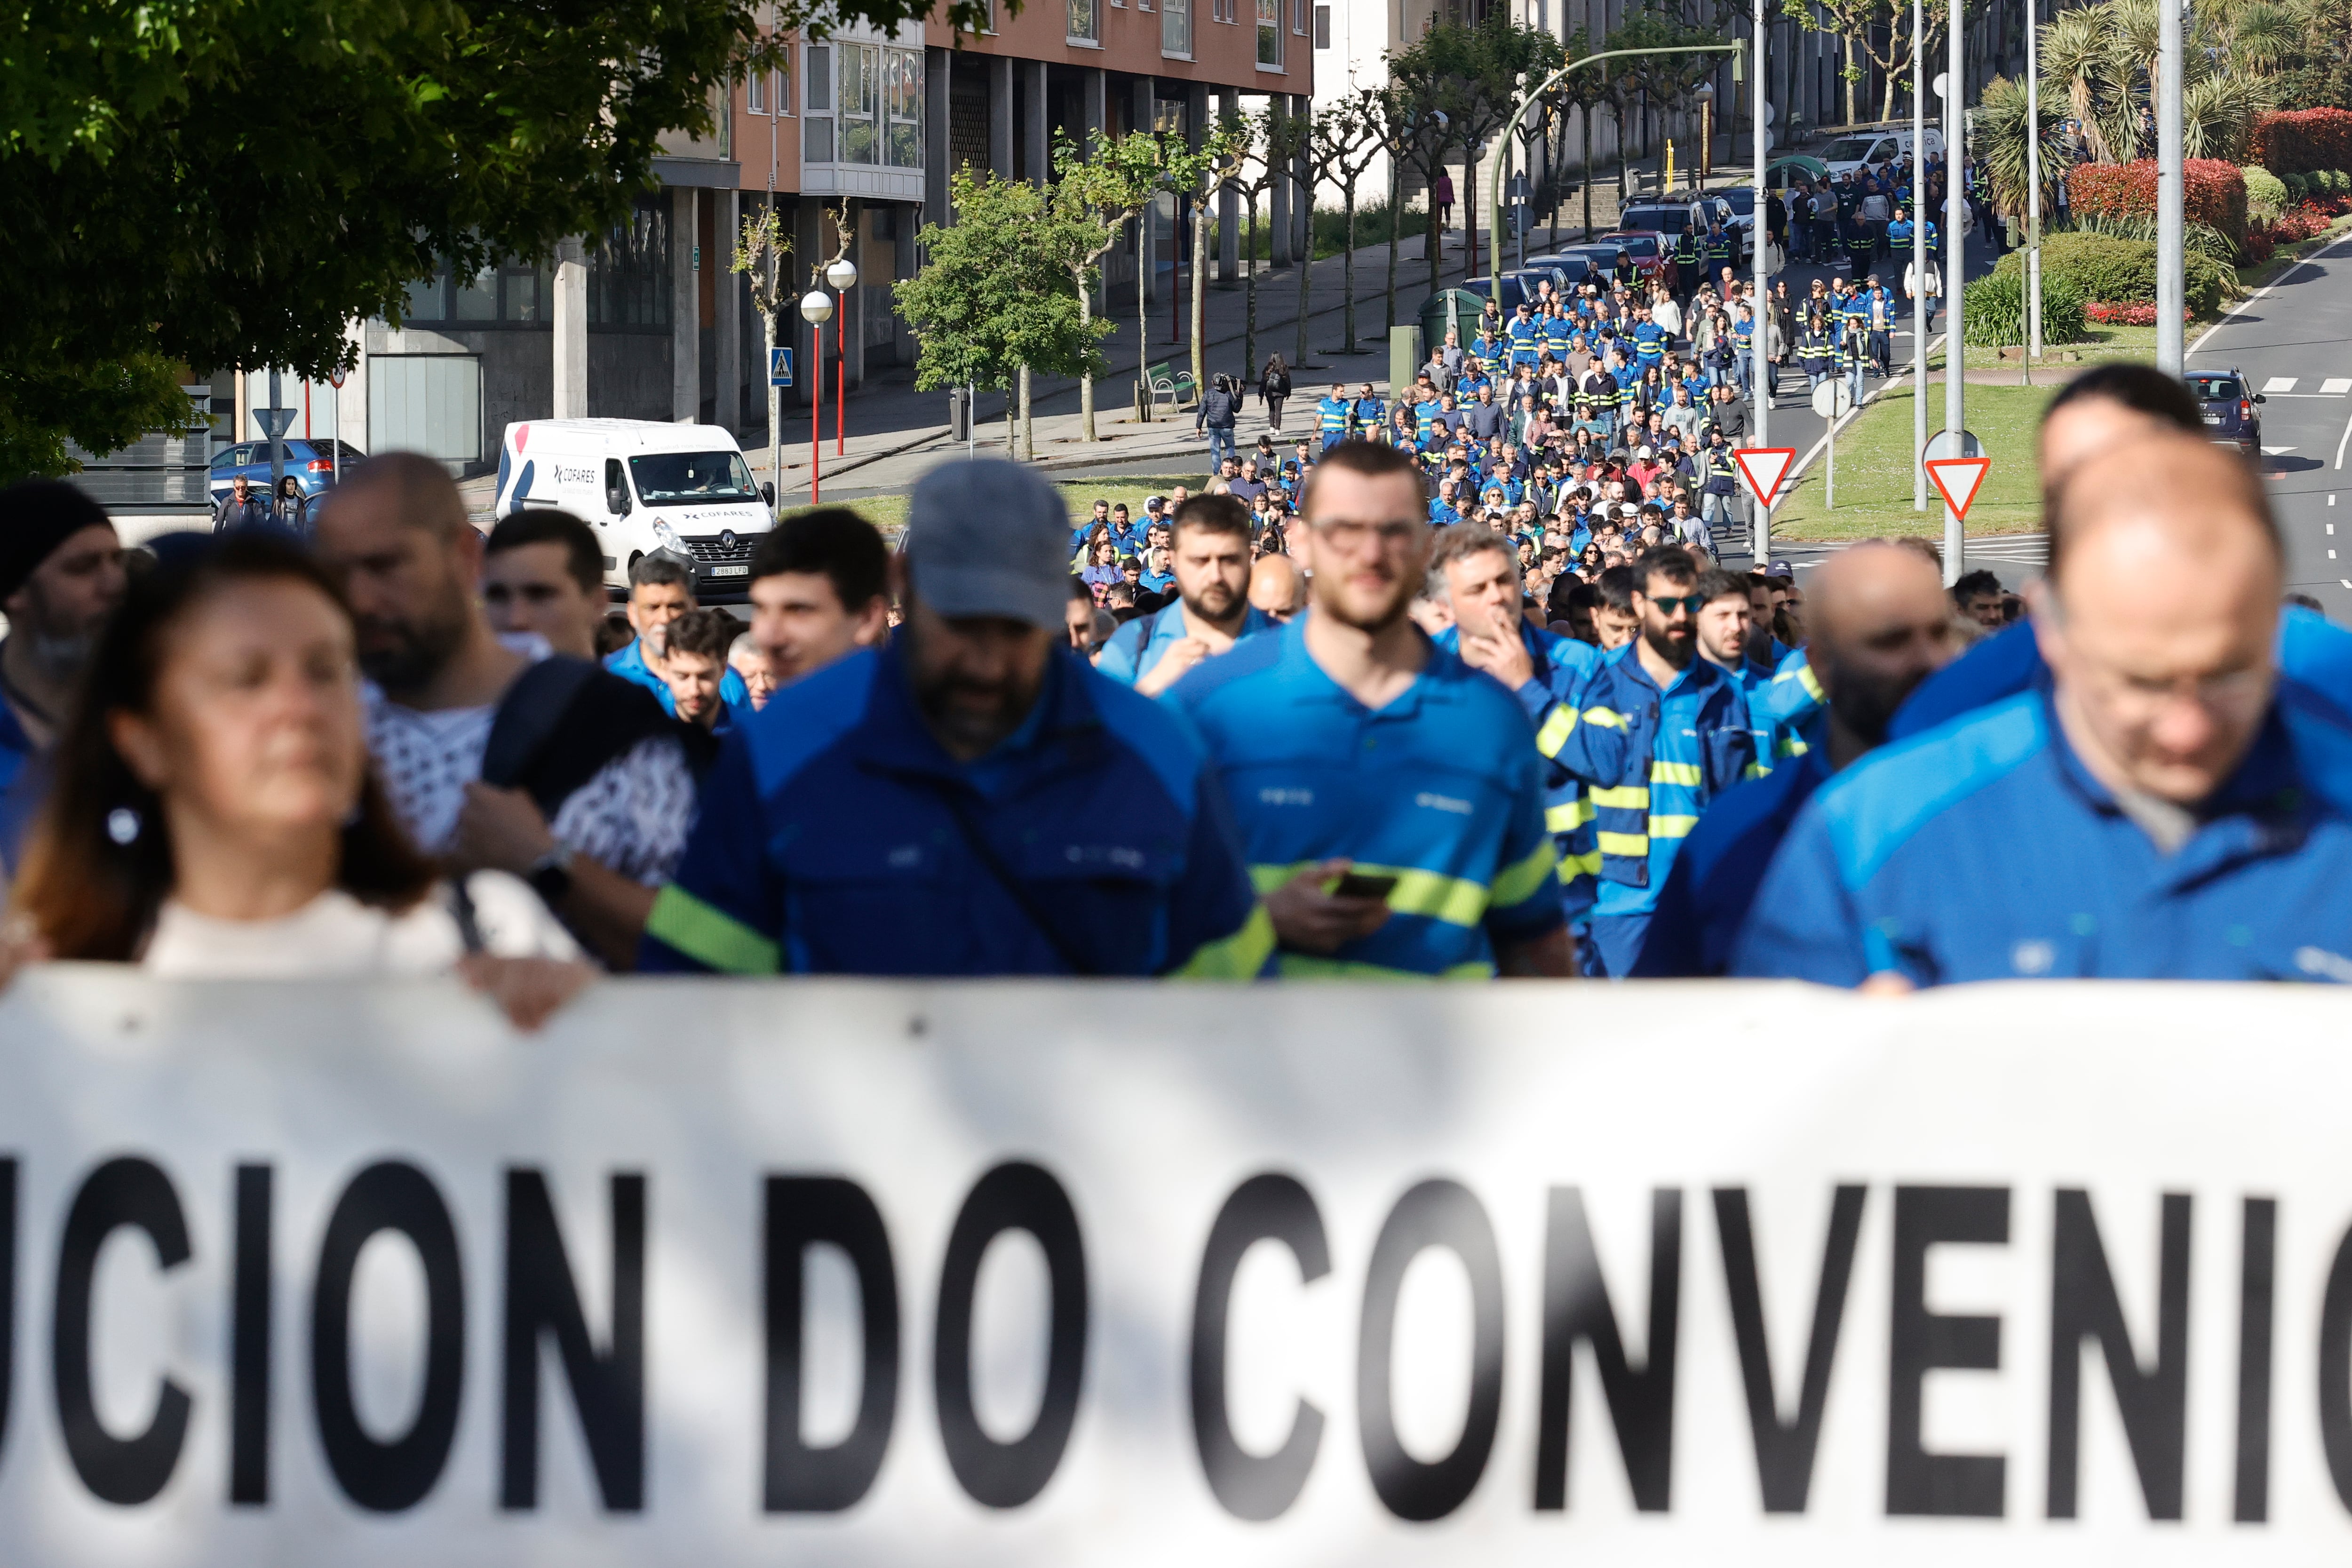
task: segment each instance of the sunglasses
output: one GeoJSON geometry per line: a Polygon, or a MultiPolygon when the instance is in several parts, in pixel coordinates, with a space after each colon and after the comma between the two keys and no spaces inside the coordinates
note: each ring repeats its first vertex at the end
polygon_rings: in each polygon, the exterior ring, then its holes
{"type": "Polygon", "coordinates": [[[1707,601],[1705,595],[1695,593],[1679,596],[1649,596],[1649,603],[1670,618],[1679,610],[1695,616],[1703,609],[1707,601]]]}

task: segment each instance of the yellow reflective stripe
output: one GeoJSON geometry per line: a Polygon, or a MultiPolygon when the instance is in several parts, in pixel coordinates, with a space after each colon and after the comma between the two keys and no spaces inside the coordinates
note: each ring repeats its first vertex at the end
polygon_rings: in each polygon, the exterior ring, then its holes
{"type": "Polygon", "coordinates": [[[1582,710],[1583,721],[1603,726],[1623,730],[1628,728],[1628,722],[1625,717],[1615,710],[1603,707],[1596,707],[1582,710]]]}
{"type": "Polygon", "coordinates": [[[1785,758],[1803,755],[1809,753],[1810,748],[1807,742],[1792,734],[1780,738],[1775,748],[1779,756],[1785,758]]]}
{"type": "Polygon", "coordinates": [[[1563,704],[1555,708],[1549,717],[1538,731],[1537,743],[1539,753],[1548,758],[1555,758],[1572,732],[1578,721],[1578,712],[1570,706],[1563,704]]]}
{"type": "Polygon", "coordinates": [[[1648,849],[1647,835],[1621,833],[1601,830],[1597,836],[1599,849],[1605,856],[1628,857],[1637,858],[1646,856],[1648,849]]]}
{"type": "Polygon", "coordinates": [[[1503,868],[1494,879],[1492,901],[1496,907],[1507,909],[1525,901],[1553,880],[1558,857],[1554,844],[1547,837],[1536,849],[1519,861],[1503,868]]]}
{"type": "Polygon", "coordinates": [[[1666,816],[1654,815],[1649,819],[1649,836],[1654,838],[1679,838],[1687,836],[1695,827],[1698,820],[1696,816],[1666,816]]]}
{"type": "Polygon", "coordinates": [[[1596,807],[1637,809],[1646,811],[1650,803],[1650,792],[1644,784],[1593,788],[1590,796],[1596,807]]]}
{"type": "Polygon", "coordinates": [[[720,973],[738,974],[773,974],[780,967],[780,946],[739,920],[671,883],[660,888],[646,922],[645,931],[686,956],[720,973]]]}
{"type": "Polygon", "coordinates": [[[1748,763],[1743,773],[1743,778],[1750,780],[1766,776],[1771,772],[1769,765],[1762,762],[1759,761],[1748,763]]]}
{"type": "MultiPolygon", "coordinates": [[[[1353,862],[1352,870],[1369,877],[1392,877],[1397,879],[1385,902],[1397,913],[1422,916],[1465,927],[1476,925],[1485,913],[1489,896],[1486,885],[1418,868],[1353,862]]],[[[1252,865],[1252,881],[1261,895],[1269,894],[1316,861],[1285,865],[1252,865]]]]}
{"type": "Polygon", "coordinates": [[[1264,904],[1255,903],[1244,925],[1228,936],[1202,944],[1183,964],[1171,973],[1175,978],[1239,981],[1255,978],[1262,972],[1266,959],[1276,947],[1276,936],[1264,904]]]}
{"type": "Polygon", "coordinates": [[[1557,879],[1563,883],[1571,883],[1581,876],[1598,876],[1603,856],[1599,850],[1587,854],[1563,856],[1557,865],[1557,879]]]}
{"type": "Polygon", "coordinates": [[[1808,662],[1798,667],[1792,673],[1815,702],[1827,703],[1826,693],[1808,662]]]}
{"type": "Polygon", "coordinates": [[[1493,977],[1496,970],[1490,962],[1473,962],[1449,966],[1436,974],[1353,961],[1338,960],[1300,953],[1284,952],[1278,957],[1278,972],[1284,978],[1387,980],[1391,981],[1487,979],[1493,977]]]}
{"type": "Polygon", "coordinates": [[[1653,762],[1650,776],[1652,784],[1677,784],[1696,787],[1704,784],[1703,769],[1697,764],[1660,761],[1653,762]]]}
{"type": "Polygon", "coordinates": [[[1556,833],[1571,832],[1594,817],[1593,808],[1589,801],[1580,798],[1566,804],[1547,807],[1546,823],[1548,830],[1556,833]]]}

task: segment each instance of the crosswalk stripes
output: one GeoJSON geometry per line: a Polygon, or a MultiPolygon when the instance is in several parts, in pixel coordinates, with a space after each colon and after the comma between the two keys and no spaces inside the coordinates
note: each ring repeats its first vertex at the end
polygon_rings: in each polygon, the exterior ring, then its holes
{"type": "Polygon", "coordinates": [[[2321,394],[2331,395],[2341,395],[2352,391],[2352,378],[2338,377],[2324,379],[2321,384],[2321,394]]]}
{"type": "Polygon", "coordinates": [[[2264,395],[2293,392],[2297,378],[2274,376],[2268,379],[2261,389],[2264,395]]]}

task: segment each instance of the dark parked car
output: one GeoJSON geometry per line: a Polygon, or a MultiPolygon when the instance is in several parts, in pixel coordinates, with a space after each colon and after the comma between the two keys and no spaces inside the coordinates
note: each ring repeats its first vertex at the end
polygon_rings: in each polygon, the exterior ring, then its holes
{"type": "Polygon", "coordinates": [[[2191,393],[2200,402],[2209,438],[2218,444],[2234,445],[2246,458],[2259,458],[2261,451],[2260,416],[2255,408],[2266,401],[2263,395],[2252,392],[2243,375],[2234,367],[2226,372],[2188,374],[2186,380],[2191,393]]]}
{"type": "MultiPolygon", "coordinates": [[[[284,472],[297,479],[306,498],[314,499],[335,484],[340,469],[361,461],[365,454],[349,444],[324,437],[308,439],[289,437],[285,439],[284,472]]],[[[247,479],[256,492],[268,493],[271,471],[269,444],[267,440],[240,441],[216,450],[210,462],[207,482],[210,495],[215,502],[230,492],[232,479],[240,474],[247,479]]]]}

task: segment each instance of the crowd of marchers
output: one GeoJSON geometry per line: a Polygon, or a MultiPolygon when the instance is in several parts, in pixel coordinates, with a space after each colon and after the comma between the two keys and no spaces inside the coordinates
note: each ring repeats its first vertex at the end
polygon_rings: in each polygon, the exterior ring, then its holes
{"type": "Polygon", "coordinates": [[[593,532],[559,511],[530,510],[478,532],[438,465],[399,454],[370,458],[323,500],[304,536],[268,526],[168,537],[126,555],[105,515],[69,486],[31,481],[0,493],[0,853],[10,873],[5,962],[100,959],[185,977],[462,973],[532,1024],[605,969],[925,976],[1789,976],[1885,989],[2018,976],[2352,978],[2352,637],[2289,597],[2284,551],[2257,475],[2206,437],[2185,388],[2147,369],[2090,371],[2053,402],[2040,438],[2051,560],[2018,603],[1980,574],[1946,589],[1935,553],[1908,541],[1853,545],[1807,575],[1730,572],[1679,542],[1643,542],[1580,605],[1531,594],[1524,552],[1494,521],[1432,523],[1428,474],[1402,445],[1342,437],[1306,458],[1281,551],[1263,549],[1264,512],[1229,487],[1167,499],[1142,525],[1162,577],[1149,605],[1103,606],[1082,563],[1093,531],[1036,471],[999,460],[942,464],[916,486],[898,549],[845,508],[787,516],[753,554],[750,622],[697,605],[692,569],[659,556],[637,563],[615,647],[593,532]]]}

